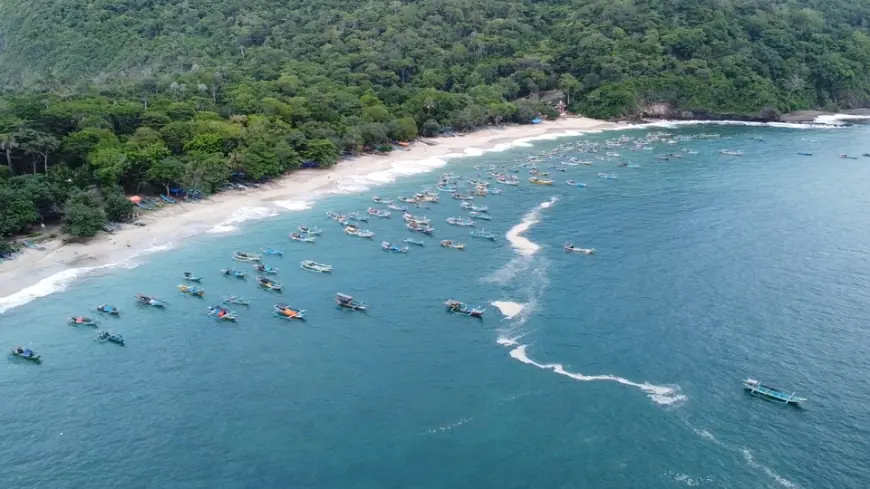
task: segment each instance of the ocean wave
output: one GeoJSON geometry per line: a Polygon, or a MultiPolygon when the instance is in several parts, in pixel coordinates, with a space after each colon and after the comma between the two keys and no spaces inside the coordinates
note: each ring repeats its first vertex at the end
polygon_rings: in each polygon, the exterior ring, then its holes
{"type": "Polygon", "coordinates": [[[540,216],[540,211],[551,207],[559,198],[553,196],[550,200],[542,203],[524,216],[520,223],[511,228],[505,235],[506,238],[513,248],[521,254],[526,256],[530,256],[536,253],[541,247],[522,235],[534,225],[539,222],[540,216]]]}
{"type": "Polygon", "coordinates": [[[434,428],[426,430],[425,434],[428,435],[440,433],[447,432],[459,427],[472,421],[475,418],[461,418],[460,420],[453,422],[434,428]]]}
{"type": "Polygon", "coordinates": [[[593,381],[610,381],[639,389],[646,393],[648,398],[657,404],[667,406],[673,405],[686,400],[687,396],[680,394],[679,386],[663,386],[651,384],[647,382],[639,383],[613,375],[585,375],[581,373],[569,372],[560,363],[546,364],[538,363],[528,357],[526,351],[527,345],[519,345],[512,349],[509,354],[513,358],[523,363],[554,372],[578,381],[588,382],[593,381]]]}
{"type": "Polygon", "coordinates": [[[831,114],[829,115],[820,115],[815,118],[813,122],[816,124],[840,126],[848,124],[848,121],[863,120],[870,120],[870,115],[860,115],[838,114],[831,114]]]}
{"type": "Polygon", "coordinates": [[[762,471],[780,485],[790,489],[796,489],[800,487],[795,483],[786,479],[775,472],[771,469],[755,461],[751,451],[747,449],[742,449],[741,452],[745,461],[753,468],[762,471]]]}
{"type": "Polygon", "coordinates": [[[504,315],[505,319],[512,319],[522,313],[525,306],[525,304],[507,301],[494,301],[490,303],[497,308],[504,315]]]}
{"type": "Polygon", "coordinates": [[[312,205],[312,203],[308,201],[292,200],[287,200],[283,201],[275,201],[274,203],[276,206],[286,210],[293,211],[300,211],[310,209],[312,205]]]}
{"type": "Polygon", "coordinates": [[[686,474],[669,472],[668,474],[676,481],[684,484],[689,487],[698,487],[702,484],[708,483],[714,480],[710,477],[692,477],[686,474]]]}
{"type": "Polygon", "coordinates": [[[613,128],[610,130],[634,129],[650,127],[659,128],[676,128],[682,126],[713,125],[734,126],[770,127],[797,129],[829,129],[841,127],[839,125],[835,125],[823,123],[803,123],[769,122],[737,121],[715,121],[693,120],[682,121],[664,120],[652,122],[632,125],[627,127],[613,128]]]}
{"type": "Polygon", "coordinates": [[[211,234],[216,234],[232,232],[238,229],[236,225],[245,222],[264,219],[275,216],[279,214],[278,210],[274,208],[255,206],[243,207],[235,211],[229,218],[212,228],[207,232],[211,234]]]}

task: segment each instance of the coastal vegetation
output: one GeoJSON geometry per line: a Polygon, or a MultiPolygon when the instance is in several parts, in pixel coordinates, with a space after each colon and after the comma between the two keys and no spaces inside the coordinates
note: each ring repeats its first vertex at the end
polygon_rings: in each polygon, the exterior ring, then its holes
{"type": "Polygon", "coordinates": [[[864,106],[870,102],[870,40],[865,18],[870,6],[843,0],[645,2],[494,0],[351,1],[193,0],[185,2],[110,0],[34,0],[0,3],[0,87],[0,236],[26,232],[36,222],[62,222],[67,233],[90,237],[108,221],[129,218],[133,208],[123,195],[167,193],[179,188],[210,194],[234,179],[262,181],[301,167],[334,165],[342,156],[393,149],[392,143],[506,122],[527,123],[538,116],[555,116],[549,98],[564,99],[570,109],[598,119],[682,113],[774,117],[781,112],[812,108],[835,109],[864,106]]]}

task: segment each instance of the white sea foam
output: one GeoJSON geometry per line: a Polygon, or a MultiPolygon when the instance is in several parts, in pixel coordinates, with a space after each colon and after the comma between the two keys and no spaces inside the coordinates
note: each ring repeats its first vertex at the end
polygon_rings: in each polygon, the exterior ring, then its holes
{"type": "Polygon", "coordinates": [[[518,339],[519,338],[511,338],[499,337],[497,340],[497,344],[507,347],[509,347],[514,346],[519,344],[518,339]]]}
{"type": "Polygon", "coordinates": [[[513,248],[519,253],[526,256],[530,256],[536,253],[540,248],[540,246],[523,236],[523,233],[527,232],[533,225],[539,222],[541,210],[550,208],[557,200],[556,196],[549,200],[540,204],[530,212],[525,215],[520,223],[510,229],[506,234],[506,238],[513,248]]]}
{"type": "Polygon", "coordinates": [[[653,122],[610,128],[607,130],[615,130],[636,129],[649,127],[666,128],[676,128],[682,126],[713,125],[734,126],[771,127],[798,129],[828,129],[840,127],[836,125],[821,123],[803,123],[769,122],[737,121],[714,121],[692,120],[682,121],[663,120],[653,122]]]}
{"type": "Polygon", "coordinates": [[[710,477],[692,477],[686,474],[678,473],[670,473],[675,481],[680,482],[684,484],[689,487],[698,487],[702,484],[711,482],[714,480],[710,477]]]}
{"type": "Polygon", "coordinates": [[[648,397],[656,403],[662,405],[671,405],[687,400],[686,396],[679,393],[679,387],[662,386],[651,384],[647,382],[641,383],[634,382],[624,378],[613,375],[585,375],[581,373],[570,372],[565,369],[562,364],[557,363],[551,364],[544,364],[538,363],[528,357],[526,351],[527,345],[520,345],[510,351],[510,356],[519,361],[542,369],[549,370],[572,379],[585,382],[594,381],[611,381],[624,385],[637,388],[646,393],[648,397]]]}
{"type": "Polygon", "coordinates": [[[870,115],[859,115],[837,114],[833,114],[829,115],[821,115],[816,117],[813,122],[817,124],[840,126],[847,124],[849,121],[870,120],[870,115]]]}
{"type": "Polygon", "coordinates": [[[497,308],[504,315],[506,319],[512,319],[519,315],[523,310],[526,304],[515,303],[517,302],[501,301],[495,301],[490,303],[497,308]]]}
{"type": "Polygon", "coordinates": [[[473,418],[461,418],[460,420],[453,422],[434,428],[426,430],[425,434],[429,435],[434,434],[450,431],[458,427],[473,421],[473,418]]]}
{"type": "Polygon", "coordinates": [[[293,211],[300,211],[310,209],[312,205],[312,203],[308,201],[292,200],[287,200],[283,201],[275,201],[274,203],[276,206],[286,210],[293,211]]]}
{"type": "Polygon", "coordinates": [[[796,489],[800,487],[795,483],[786,479],[778,474],[768,467],[756,462],[750,450],[746,449],[742,449],[741,452],[746,462],[755,469],[760,470],[770,477],[780,485],[790,489],[796,489]]]}
{"type": "Polygon", "coordinates": [[[274,208],[255,206],[243,207],[237,210],[227,219],[209,230],[208,233],[215,234],[232,232],[238,229],[237,225],[248,221],[264,219],[278,215],[278,210],[274,208]]]}

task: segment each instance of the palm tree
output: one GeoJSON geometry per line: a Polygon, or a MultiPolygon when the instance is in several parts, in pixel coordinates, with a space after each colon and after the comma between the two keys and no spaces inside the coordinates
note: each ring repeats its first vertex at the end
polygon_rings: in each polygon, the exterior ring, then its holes
{"type": "Polygon", "coordinates": [[[423,102],[423,106],[426,110],[428,115],[431,115],[431,111],[436,107],[436,103],[432,97],[426,97],[426,98],[423,102]]]}

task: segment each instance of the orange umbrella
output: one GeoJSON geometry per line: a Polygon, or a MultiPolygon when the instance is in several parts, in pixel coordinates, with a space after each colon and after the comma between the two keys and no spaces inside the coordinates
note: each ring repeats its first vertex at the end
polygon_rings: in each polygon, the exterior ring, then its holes
{"type": "Polygon", "coordinates": [[[138,204],[142,201],[141,197],[137,196],[133,196],[129,197],[129,199],[132,203],[137,204],[138,204]]]}

